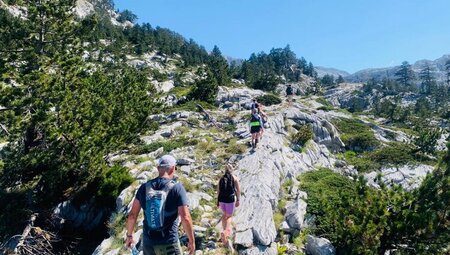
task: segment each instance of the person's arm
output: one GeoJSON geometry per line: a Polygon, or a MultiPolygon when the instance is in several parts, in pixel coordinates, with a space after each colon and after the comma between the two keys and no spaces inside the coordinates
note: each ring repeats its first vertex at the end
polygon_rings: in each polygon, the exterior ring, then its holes
{"type": "Polygon", "coordinates": [[[188,247],[189,254],[194,254],[195,252],[195,240],[194,236],[192,219],[187,205],[183,205],[178,207],[178,213],[180,216],[181,222],[183,226],[184,231],[187,235],[189,240],[188,247]]]}
{"type": "Polygon", "coordinates": [[[133,236],[134,229],[137,219],[138,215],[140,211],[141,207],[139,200],[135,198],[133,202],[132,207],[127,219],[127,223],[126,230],[127,228],[126,237],[126,241],[125,243],[128,248],[134,243],[133,236]]]}
{"type": "Polygon", "coordinates": [[[241,194],[241,190],[239,180],[236,176],[233,176],[236,192],[235,190],[236,194],[236,207],[239,207],[240,203],[241,194]]]}
{"type": "Polygon", "coordinates": [[[219,182],[217,186],[217,205],[219,208],[219,203],[220,189],[220,179],[219,182]]]}

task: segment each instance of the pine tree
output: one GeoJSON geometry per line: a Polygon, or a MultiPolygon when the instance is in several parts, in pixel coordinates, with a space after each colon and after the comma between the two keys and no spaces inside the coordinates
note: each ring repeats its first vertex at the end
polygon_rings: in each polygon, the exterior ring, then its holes
{"type": "MultiPolygon", "coordinates": [[[[218,90],[219,85],[217,81],[212,72],[208,69],[205,72],[206,77],[205,79],[201,79],[195,83],[195,84],[188,96],[189,100],[198,100],[207,102],[212,104],[216,101],[215,100],[218,90]]],[[[199,70],[199,74],[203,71],[199,70]]]]}
{"type": "Polygon", "coordinates": [[[404,89],[410,90],[414,90],[413,86],[414,74],[410,64],[406,61],[405,60],[396,72],[395,75],[396,76],[396,80],[402,85],[404,89]]]}
{"type": "Polygon", "coordinates": [[[428,65],[426,65],[421,71],[419,74],[419,76],[421,80],[421,93],[428,94],[430,94],[431,91],[435,89],[436,85],[436,81],[433,74],[433,69],[428,65]]]}
{"type": "Polygon", "coordinates": [[[228,64],[226,60],[217,46],[214,46],[214,47],[209,57],[209,67],[212,74],[212,75],[219,85],[220,86],[225,86],[229,84],[230,82],[230,78],[228,74],[228,64]]]}
{"type": "Polygon", "coordinates": [[[339,75],[336,81],[337,84],[340,84],[345,82],[344,78],[340,75],[339,75]]]}

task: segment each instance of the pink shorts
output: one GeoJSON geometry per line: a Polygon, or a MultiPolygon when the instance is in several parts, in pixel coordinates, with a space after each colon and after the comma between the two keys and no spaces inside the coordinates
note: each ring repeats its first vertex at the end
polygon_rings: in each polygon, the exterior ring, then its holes
{"type": "Polygon", "coordinates": [[[234,209],[235,209],[235,205],[234,201],[233,203],[227,203],[219,202],[219,206],[222,211],[226,214],[229,215],[233,215],[234,209]]]}

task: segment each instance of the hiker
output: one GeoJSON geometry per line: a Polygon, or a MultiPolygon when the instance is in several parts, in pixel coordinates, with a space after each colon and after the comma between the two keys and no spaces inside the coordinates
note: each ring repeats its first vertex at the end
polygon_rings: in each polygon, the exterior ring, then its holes
{"type": "Polygon", "coordinates": [[[260,108],[260,104],[258,103],[256,98],[255,97],[252,101],[251,108],[251,110],[255,109],[259,109],[260,108]]]}
{"type": "Polygon", "coordinates": [[[222,210],[223,214],[221,219],[222,223],[223,230],[221,234],[221,238],[224,245],[228,244],[228,239],[232,232],[231,218],[236,207],[239,207],[240,203],[240,187],[239,180],[233,173],[234,167],[230,164],[225,165],[225,172],[219,181],[217,189],[218,193],[217,206],[222,210]]]}
{"type": "Polygon", "coordinates": [[[267,117],[266,113],[262,110],[262,104],[258,102],[257,103],[257,99],[253,99],[253,102],[251,106],[251,110],[256,109],[259,115],[261,116],[262,122],[261,128],[259,133],[259,137],[261,140],[264,132],[264,125],[267,121],[267,117]]]}
{"type": "Polygon", "coordinates": [[[251,142],[252,148],[255,149],[259,140],[260,136],[260,132],[262,128],[263,124],[262,122],[262,118],[258,113],[256,109],[252,109],[251,115],[250,126],[250,131],[252,139],[251,142]]]}
{"type": "Polygon", "coordinates": [[[286,89],[287,100],[289,105],[293,104],[292,103],[293,97],[294,92],[293,94],[293,89],[291,85],[292,84],[289,84],[286,89]]]}
{"type": "Polygon", "coordinates": [[[181,255],[182,253],[178,235],[178,228],[179,224],[178,215],[180,217],[183,228],[189,239],[188,246],[189,254],[194,254],[195,250],[195,244],[192,220],[188,206],[188,201],[185,189],[181,183],[177,182],[174,176],[176,169],[176,160],[173,156],[165,155],[159,159],[157,168],[159,175],[157,178],[150,180],[146,183],[141,185],[137,192],[130,212],[127,220],[126,247],[130,248],[134,242],[133,237],[134,227],[139,213],[142,207],[144,211],[143,232],[143,249],[144,255],[181,255]]]}

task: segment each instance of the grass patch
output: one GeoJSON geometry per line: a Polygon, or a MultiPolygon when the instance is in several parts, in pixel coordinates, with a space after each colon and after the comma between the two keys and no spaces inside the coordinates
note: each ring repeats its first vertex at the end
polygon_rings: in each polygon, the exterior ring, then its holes
{"type": "Polygon", "coordinates": [[[196,145],[199,141],[196,139],[185,137],[180,137],[180,138],[172,140],[164,141],[159,141],[146,145],[142,145],[135,148],[131,149],[131,153],[134,154],[144,154],[149,153],[155,151],[163,146],[164,152],[169,152],[177,148],[181,148],[183,147],[196,145]]]}
{"type": "Polygon", "coordinates": [[[197,147],[197,149],[206,153],[210,153],[214,152],[217,148],[217,144],[215,143],[211,137],[207,137],[205,141],[199,143],[197,147]]]}
{"type": "Polygon", "coordinates": [[[180,98],[188,95],[191,90],[191,86],[176,86],[170,90],[169,93],[169,94],[173,94],[178,98],[180,98]]]}
{"type": "Polygon", "coordinates": [[[279,228],[284,219],[284,215],[280,212],[275,212],[273,216],[273,218],[276,229],[280,229],[279,228]]]}
{"type": "Polygon", "coordinates": [[[320,103],[321,104],[323,105],[317,109],[320,110],[329,111],[334,110],[334,106],[332,104],[322,97],[320,97],[316,99],[316,102],[320,103]]]}
{"type": "Polygon", "coordinates": [[[247,148],[247,146],[243,144],[239,143],[237,143],[238,140],[234,138],[232,140],[231,138],[226,149],[226,153],[235,154],[242,154],[246,152],[247,148]]]}
{"type": "Polygon", "coordinates": [[[183,176],[179,176],[178,179],[178,181],[182,183],[184,187],[187,192],[194,192],[198,187],[191,182],[193,181],[191,181],[187,178],[183,176]]]}
{"type": "Polygon", "coordinates": [[[170,113],[178,111],[188,111],[197,112],[198,110],[197,104],[201,105],[204,109],[209,110],[213,110],[217,109],[217,107],[204,101],[203,101],[194,100],[186,102],[186,103],[174,106],[175,107],[168,108],[164,111],[167,113],[170,113]]]}

